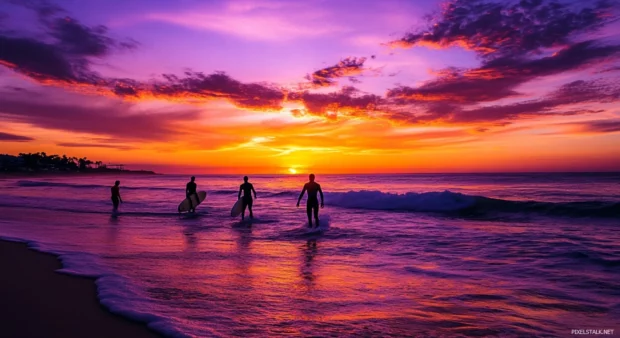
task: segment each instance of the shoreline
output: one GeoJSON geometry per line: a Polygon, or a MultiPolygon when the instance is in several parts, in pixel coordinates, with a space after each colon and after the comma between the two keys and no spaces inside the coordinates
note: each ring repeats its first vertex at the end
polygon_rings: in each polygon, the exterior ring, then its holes
{"type": "Polygon", "coordinates": [[[150,176],[163,175],[163,174],[152,172],[154,171],[134,171],[127,170],[123,171],[97,171],[75,172],[64,172],[60,171],[56,172],[0,172],[0,179],[18,178],[27,177],[61,177],[84,176],[82,177],[94,176],[133,175],[146,176],[150,176]]]}
{"type": "Polygon", "coordinates": [[[55,272],[63,266],[57,255],[37,251],[28,248],[27,244],[0,239],[0,265],[3,271],[0,280],[0,317],[2,321],[0,336],[17,337],[120,337],[152,338],[163,336],[148,328],[146,324],[111,313],[99,303],[95,278],[68,275],[55,272]]]}

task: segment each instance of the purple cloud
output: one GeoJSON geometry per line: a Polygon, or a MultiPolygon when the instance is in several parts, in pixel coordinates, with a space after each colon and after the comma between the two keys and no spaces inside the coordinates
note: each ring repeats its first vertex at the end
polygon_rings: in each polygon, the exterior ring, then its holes
{"type": "Polygon", "coordinates": [[[307,76],[306,79],[309,80],[313,87],[327,87],[335,85],[338,78],[353,76],[361,74],[364,70],[363,66],[366,59],[365,57],[358,58],[348,57],[340,61],[335,65],[318,70],[307,76]]]}
{"type": "Polygon", "coordinates": [[[36,11],[42,24],[46,27],[47,37],[38,39],[0,34],[0,64],[42,83],[77,88],[114,95],[125,98],[130,97],[155,97],[174,100],[225,99],[240,107],[256,109],[280,109],[284,94],[281,89],[271,85],[258,83],[243,83],[232,78],[223,72],[217,72],[206,75],[200,72],[187,71],[183,76],[163,74],[161,79],[155,79],[147,82],[124,78],[106,78],[93,71],[91,59],[105,57],[114,51],[137,47],[137,42],[133,41],[122,42],[109,38],[106,26],[87,27],[71,17],[57,17],[59,13],[64,13],[63,9],[45,3],[27,2],[26,6],[36,11]]]}
{"type": "Polygon", "coordinates": [[[35,38],[20,36],[8,32],[0,33],[0,64],[39,81],[48,82],[62,82],[68,84],[79,85],[84,84],[96,86],[104,85],[106,81],[90,68],[93,57],[100,58],[110,55],[114,50],[132,49],[138,44],[134,40],[118,41],[108,36],[107,28],[103,26],[88,27],[77,20],[68,16],[58,17],[65,12],[62,8],[43,1],[13,1],[14,4],[24,6],[36,12],[40,23],[45,29],[46,36],[35,38]]]}
{"type": "Polygon", "coordinates": [[[212,99],[217,98],[226,99],[232,102],[237,106],[258,109],[270,109],[279,110],[284,96],[282,89],[266,84],[253,83],[247,84],[233,79],[224,72],[217,72],[212,74],[206,75],[200,72],[186,72],[184,78],[169,74],[164,75],[165,81],[154,81],[153,83],[145,85],[137,91],[139,96],[141,90],[143,94],[172,98],[181,98],[185,97],[192,98],[212,99]]]}
{"type": "Polygon", "coordinates": [[[33,141],[34,139],[30,137],[12,134],[8,133],[0,132],[0,140],[2,141],[15,142],[24,142],[33,141]]]}
{"type": "Polygon", "coordinates": [[[388,90],[387,98],[401,99],[410,102],[431,102],[436,101],[452,103],[472,104],[497,100],[521,95],[514,89],[520,85],[538,78],[586,68],[605,61],[611,57],[617,57],[620,53],[620,46],[600,45],[594,41],[584,41],[565,48],[550,56],[532,60],[533,59],[506,57],[493,60],[486,63],[481,67],[468,70],[453,70],[442,76],[415,88],[403,86],[388,90]]]}
{"type": "Polygon", "coordinates": [[[611,21],[613,16],[609,15],[614,5],[612,1],[585,1],[565,3],[555,1],[531,0],[496,2],[481,0],[456,0],[445,4],[443,12],[436,18],[431,20],[428,28],[416,33],[408,33],[399,40],[392,42],[393,46],[408,47],[419,45],[427,45],[445,48],[456,45],[476,51],[481,57],[490,58],[522,56],[529,54],[536,54],[543,49],[571,44],[572,37],[578,34],[595,31],[611,21]]]}
{"type": "Polygon", "coordinates": [[[352,87],[344,87],[341,91],[326,94],[312,93],[306,91],[289,93],[288,100],[301,102],[306,107],[306,111],[302,112],[298,110],[293,112],[293,116],[302,116],[306,114],[325,117],[329,119],[337,119],[339,112],[348,116],[367,116],[370,112],[377,111],[378,107],[383,101],[382,97],[372,94],[365,94],[352,87]]]}
{"type": "Polygon", "coordinates": [[[99,80],[99,76],[87,69],[88,61],[83,59],[71,60],[58,46],[27,38],[17,38],[4,36],[0,36],[0,43],[3,47],[0,51],[0,63],[20,73],[39,81],[58,81],[68,83],[97,83],[99,80]]]}
{"type": "Polygon", "coordinates": [[[69,55],[102,57],[110,54],[112,49],[131,49],[136,47],[137,42],[133,41],[118,42],[107,36],[107,27],[101,25],[93,27],[87,27],[76,20],[69,17],[55,19],[47,25],[52,37],[57,41],[55,45],[69,55]]]}
{"type": "Polygon", "coordinates": [[[4,121],[19,123],[25,123],[42,128],[82,133],[89,133],[107,136],[122,140],[165,140],[173,138],[181,133],[176,127],[178,121],[199,118],[198,110],[188,110],[171,113],[165,113],[149,114],[132,112],[132,105],[124,103],[111,104],[106,106],[84,106],[43,102],[31,99],[2,97],[0,101],[0,118],[4,121]]]}
{"type": "Polygon", "coordinates": [[[127,146],[123,145],[107,144],[97,144],[79,143],[67,142],[65,143],[57,143],[58,146],[65,147],[86,148],[106,148],[122,150],[129,150],[138,149],[135,147],[127,146]]]}
{"type": "MultiPolygon", "coordinates": [[[[266,82],[244,83],[223,72],[207,73],[188,71],[181,75],[163,74],[149,81],[121,78],[103,77],[92,70],[92,59],[106,57],[115,51],[136,47],[135,41],[122,42],[112,39],[104,26],[87,26],[65,15],[64,9],[38,2],[27,2],[28,6],[36,11],[45,30],[46,36],[36,38],[0,33],[0,58],[0,64],[42,83],[89,90],[130,100],[156,98],[185,102],[224,99],[237,106],[254,110],[281,110],[285,101],[300,102],[305,108],[292,111],[294,116],[314,115],[336,120],[340,116],[388,119],[402,123],[426,123],[438,121],[446,123],[477,123],[502,125],[518,119],[535,116],[580,114],[597,112],[593,109],[568,107],[577,103],[615,102],[617,93],[610,86],[602,87],[594,81],[574,82],[545,97],[506,105],[494,104],[497,100],[520,97],[519,88],[533,80],[565,73],[593,68],[617,60],[620,53],[620,46],[595,40],[579,41],[587,33],[594,31],[614,20],[609,2],[559,3],[540,0],[524,0],[517,2],[497,2],[456,0],[448,5],[436,22],[426,30],[405,35],[398,43],[409,47],[414,45],[444,47],[460,45],[475,51],[481,58],[481,66],[469,69],[449,68],[441,71],[437,77],[418,86],[404,85],[389,89],[385,96],[363,93],[350,86],[331,93],[317,93],[306,90],[288,90],[266,82]],[[582,90],[564,96],[561,91],[578,90],[582,90]]],[[[58,106],[53,104],[0,99],[0,104],[6,105],[0,113],[10,119],[57,129],[80,131],[116,136],[131,134],[125,125],[145,125],[145,129],[133,132],[132,138],[152,139],[174,135],[168,124],[177,118],[161,114],[162,124],[142,115],[131,114],[129,105],[109,106],[110,120],[95,126],[96,119],[107,115],[97,107],[88,111],[83,107],[58,106]],[[70,119],[84,116],[83,122],[71,121],[62,126],[54,121],[46,109],[70,119]],[[18,116],[18,107],[34,117],[18,116]]],[[[318,70],[307,76],[312,88],[334,86],[338,79],[347,77],[355,83],[354,76],[365,71],[365,58],[345,58],[335,65],[318,70]]],[[[196,116],[194,110],[179,113],[182,119],[196,116]]]]}
{"type": "Polygon", "coordinates": [[[616,119],[614,120],[598,120],[590,121],[583,123],[579,124],[580,129],[585,132],[594,133],[609,133],[620,132],[620,120],[616,119]]]}
{"type": "MultiPolygon", "coordinates": [[[[604,81],[588,81],[578,80],[565,85],[542,99],[528,101],[505,105],[496,105],[467,109],[459,105],[437,104],[429,106],[422,114],[413,114],[409,116],[408,122],[417,123],[440,121],[447,123],[465,124],[480,123],[499,123],[534,117],[566,115],[591,114],[601,112],[600,110],[589,109],[584,105],[588,103],[610,103],[620,101],[620,88],[617,84],[604,81]],[[579,108],[574,108],[575,104],[579,104],[579,108]]],[[[403,119],[402,114],[396,118],[403,119]]]]}

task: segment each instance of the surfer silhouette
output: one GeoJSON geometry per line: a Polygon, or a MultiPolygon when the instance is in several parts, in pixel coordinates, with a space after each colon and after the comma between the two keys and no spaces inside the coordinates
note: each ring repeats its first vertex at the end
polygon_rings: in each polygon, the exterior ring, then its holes
{"type": "Polygon", "coordinates": [[[317,196],[317,192],[320,193],[321,201],[320,205],[322,209],[324,206],[323,193],[319,184],[315,182],[315,175],[310,173],[309,178],[309,182],[305,183],[302,191],[298,199],[297,206],[298,207],[303,196],[306,191],[308,192],[307,203],[307,215],[308,219],[309,227],[312,227],[312,214],[314,214],[315,222],[315,227],[319,227],[319,220],[318,216],[319,212],[319,204],[317,196]]]}
{"type": "Polygon", "coordinates": [[[120,186],[120,181],[116,180],[118,181],[115,181],[115,185],[111,188],[111,198],[113,205],[113,211],[117,211],[118,210],[119,202],[122,203],[122,199],[120,193],[120,189],[119,184],[120,186]]]}
{"type": "Polygon", "coordinates": [[[251,193],[253,192],[254,196],[254,199],[256,199],[256,192],[252,184],[248,182],[248,176],[244,176],[244,183],[240,185],[240,187],[238,195],[238,199],[241,198],[241,193],[243,190],[242,211],[241,215],[243,220],[244,219],[246,207],[249,209],[249,218],[253,218],[252,206],[253,202],[251,193]]]}
{"type": "Polygon", "coordinates": [[[192,176],[190,182],[187,183],[186,188],[186,196],[189,201],[189,206],[190,212],[195,212],[195,207],[197,206],[194,206],[192,201],[191,198],[192,195],[195,195],[198,202],[199,204],[200,199],[198,195],[197,194],[197,185],[195,182],[195,178],[196,177],[192,176]]]}

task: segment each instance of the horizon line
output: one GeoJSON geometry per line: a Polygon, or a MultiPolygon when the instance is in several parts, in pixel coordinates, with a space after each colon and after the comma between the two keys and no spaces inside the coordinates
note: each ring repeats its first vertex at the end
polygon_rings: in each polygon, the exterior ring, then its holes
{"type": "MultiPolygon", "coordinates": [[[[614,170],[610,171],[500,171],[478,172],[373,172],[361,172],[331,173],[320,173],[320,175],[473,175],[496,174],[620,174],[620,170],[614,170]]],[[[312,173],[316,174],[318,172],[298,173],[294,174],[288,173],[232,173],[228,174],[216,173],[196,173],[192,174],[186,173],[167,173],[155,172],[156,174],[163,175],[192,175],[215,176],[226,176],[249,175],[265,176],[270,175],[293,176],[304,176],[312,173]]]]}

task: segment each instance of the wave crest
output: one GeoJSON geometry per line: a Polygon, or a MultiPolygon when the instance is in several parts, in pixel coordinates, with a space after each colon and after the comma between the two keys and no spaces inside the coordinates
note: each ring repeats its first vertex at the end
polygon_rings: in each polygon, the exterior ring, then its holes
{"type": "Polygon", "coordinates": [[[446,190],[442,192],[430,192],[420,193],[410,192],[403,194],[388,193],[379,191],[355,191],[326,193],[325,196],[327,204],[339,207],[372,210],[449,213],[463,215],[481,216],[496,213],[537,213],[557,216],[580,217],[620,217],[620,202],[600,201],[563,202],[559,203],[535,201],[514,201],[457,193],[446,190]]]}

